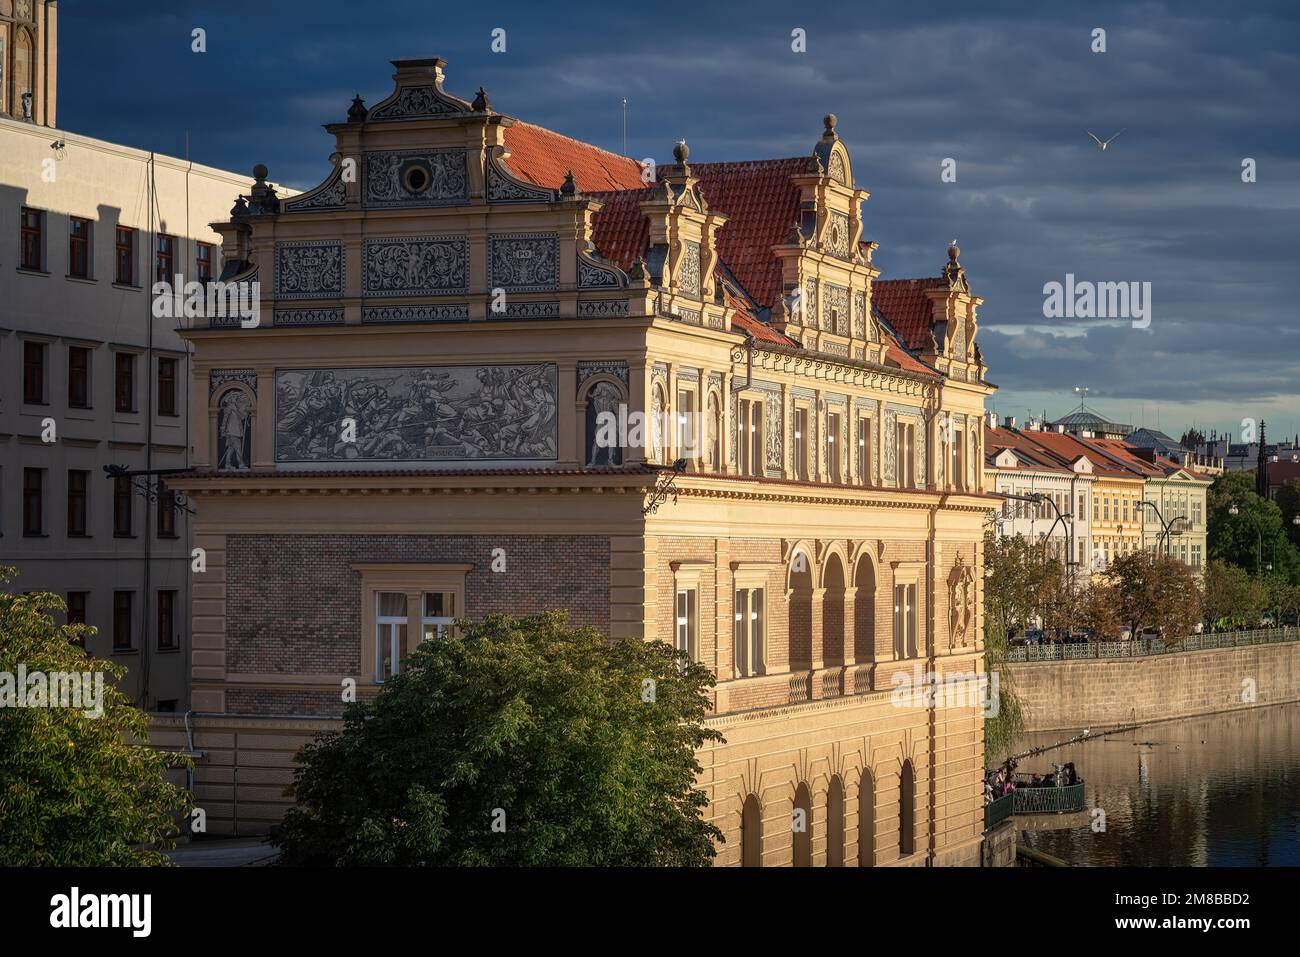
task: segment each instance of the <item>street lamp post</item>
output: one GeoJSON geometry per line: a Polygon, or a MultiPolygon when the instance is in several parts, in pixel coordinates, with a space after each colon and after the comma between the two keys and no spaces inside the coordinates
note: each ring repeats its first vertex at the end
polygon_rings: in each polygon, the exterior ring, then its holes
{"type": "Polygon", "coordinates": [[[1067,587],[1072,595],[1074,588],[1074,569],[1076,565],[1073,536],[1072,512],[1062,512],[1053,497],[1046,494],[1033,492],[1023,495],[1007,492],[997,493],[1004,498],[1039,504],[1047,501],[1057,516],[1043,538],[1043,553],[1046,558],[1048,541],[1057,524],[1062,524],[1066,532],[1065,564],[1067,572],[1067,587]]]}
{"type": "Polygon", "coordinates": [[[1152,509],[1161,525],[1163,530],[1157,545],[1157,551],[1164,550],[1164,554],[1168,555],[1168,540],[1171,534],[1179,534],[1174,529],[1175,524],[1183,518],[1177,517],[1167,523],[1155,502],[1141,500],[1136,503],[1138,508],[1148,507],[1152,509]]]}

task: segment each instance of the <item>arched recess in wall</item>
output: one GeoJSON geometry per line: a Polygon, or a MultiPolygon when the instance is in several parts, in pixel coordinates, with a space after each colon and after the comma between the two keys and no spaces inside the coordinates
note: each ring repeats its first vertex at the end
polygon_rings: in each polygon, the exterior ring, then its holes
{"type": "Polygon", "coordinates": [[[647,425],[651,457],[654,462],[667,465],[665,447],[667,428],[667,414],[668,408],[665,388],[657,382],[652,389],[650,421],[647,425]]]}
{"type": "Polygon", "coordinates": [[[812,852],[813,822],[811,792],[807,782],[800,782],[795,794],[792,818],[793,844],[793,866],[798,867],[812,867],[812,852]]]}
{"type": "Polygon", "coordinates": [[[624,437],[619,434],[619,407],[627,405],[627,394],[621,382],[616,377],[600,375],[591,378],[585,383],[579,399],[579,421],[581,425],[583,460],[587,466],[617,466],[624,462],[624,450],[621,444],[624,437]]]}
{"type": "Polygon", "coordinates": [[[843,867],[845,862],[845,800],[843,783],[839,775],[833,775],[828,788],[827,803],[827,867],[843,867]]]}
{"type": "MultiPolygon", "coordinates": [[[[22,94],[29,91],[34,96],[36,92],[34,42],[30,31],[25,28],[18,28],[14,37],[13,66],[13,78],[10,86],[12,102],[11,113],[15,116],[22,116],[22,94]]],[[[33,116],[36,108],[33,102],[33,116]]]]}
{"type": "Polygon", "coordinates": [[[876,585],[876,576],[874,564],[865,547],[857,560],[854,581],[856,592],[854,599],[855,608],[853,641],[855,657],[858,662],[876,661],[875,597],[876,585]]]}
{"type": "Polygon", "coordinates": [[[745,799],[742,810],[741,833],[741,862],[743,867],[761,867],[763,838],[762,829],[762,812],[757,796],[750,793],[745,799]]]}
{"type": "Polygon", "coordinates": [[[710,389],[707,400],[705,414],[705,466],[709,471],[722,471],[722,437],[723,431],[721,398],[717,389],[710,389]]]}
{"type": "Polygon", "coordinates": [[[212,461],[217,470],[246,470],[251,468],[253,423],[257,400],[250,390],[241,384],[232,384],[215,394],[209,408],[213,454],[212,461]]]}
{"type": "Polygon", "coordinates": [[[789,608],[789,660],[791,670],[807,670],[811,665],[812,643],[812,603],[814,580],[814,569],[810,551],[800,544],[792,553],[788,572],[789,608]]]}
{"type": "Polygon", "coordinates": [[[899,793],[899,858],[904,858],[915,853],[915,774],[912,762],[908,759],[904,761],[900,772],[899,793]]]}
{"type": "Polygon", "coordinates": [[[875,784],[874,777],[870,769],[863,769],[860,781],[858,800],[858,862],[860,867],[870,867],[875,865],[875,784]]]}
{"type": "Polygon", "coordinates": [[[839,553],[832,552],[826,556],[823,564],[822,585],[824,591],[822,603],[823,643],[823,660],[826,667],[842,666],[845,662],[845,614],[846,578],[844,561],[839,553]]]}

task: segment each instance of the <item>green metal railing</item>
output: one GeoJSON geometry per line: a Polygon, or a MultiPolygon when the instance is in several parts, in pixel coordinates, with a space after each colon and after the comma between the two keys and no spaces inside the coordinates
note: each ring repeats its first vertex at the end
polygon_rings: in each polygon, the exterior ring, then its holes
{"type": "Polygon", "coordinates": [[[1013,812],[1014,794],[1008,794],[984,805],[984,827],[986,831],[991,829],[1011,816],[1013,812]]]}
{"type": "Polygon", "coordinates": [[[1080,782],[1075,784],[1061,787],[1018,787],[1009,795],[1014,799],[1013,810],[1015,814],[1063,813],[1083,811],[1085,804],[1084,783],[1080,782]]]}
{"type": "Polygon", "coordinates": [[[1300,641],[1300,627],[1281,627],[1193,635],[1168,646],[1161,638],[1142,638],[1125,641],[1101,641],[1018,645],[1010,648],[1005,660],[1009,662],[1023,662],[1138,657],[1222,648],[1300,641]]]}

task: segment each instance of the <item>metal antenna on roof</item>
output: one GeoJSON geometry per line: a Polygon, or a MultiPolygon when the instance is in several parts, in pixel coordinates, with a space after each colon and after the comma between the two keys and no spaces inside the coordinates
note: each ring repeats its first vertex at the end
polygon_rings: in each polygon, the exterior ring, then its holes
{"type": "Polygon", "coordinates": [[[626,97],[622,98],[623,118],[623,155],[628,156],[627,143],[627,107],[628,101],[626,97]]]}

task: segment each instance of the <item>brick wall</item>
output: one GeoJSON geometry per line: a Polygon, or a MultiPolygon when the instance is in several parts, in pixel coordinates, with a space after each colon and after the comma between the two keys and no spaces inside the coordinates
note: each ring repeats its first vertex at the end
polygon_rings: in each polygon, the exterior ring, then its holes
{"type": "Polygon", "coordinates": [[[1020,662],[1004,665],[1024,710],[1027,730],[1057,730],[1152,721],[1300,700],[1300,642],[1197,651],[1126,659],[1079,660],[1058,662],[1020,662]],[[1243,699],[1243,693],[1250,688],[1253,681],[1255,703],[1243,699]]]}
{"type": "MultiPolygon", "coordinates": [[[[464,615],[476,618],[493,611],[519,615],[551,609],[567,609],[572,623],[608,631],[610,610],[609,541],[599,536],[229,535],[226,542],[225,668],[232,673],[311,675],[359,674],[361,667],[361,578],[351,565],[369,563],[472,563],[475,567],[466,574],[464,615]],[[505,549],[506,572],[492,572],[492,550],[505,549]]],[[[277,714],[337,714],[338,697],[297,691],[229,689],[226,709],[232,713],[277,714]]]]}

